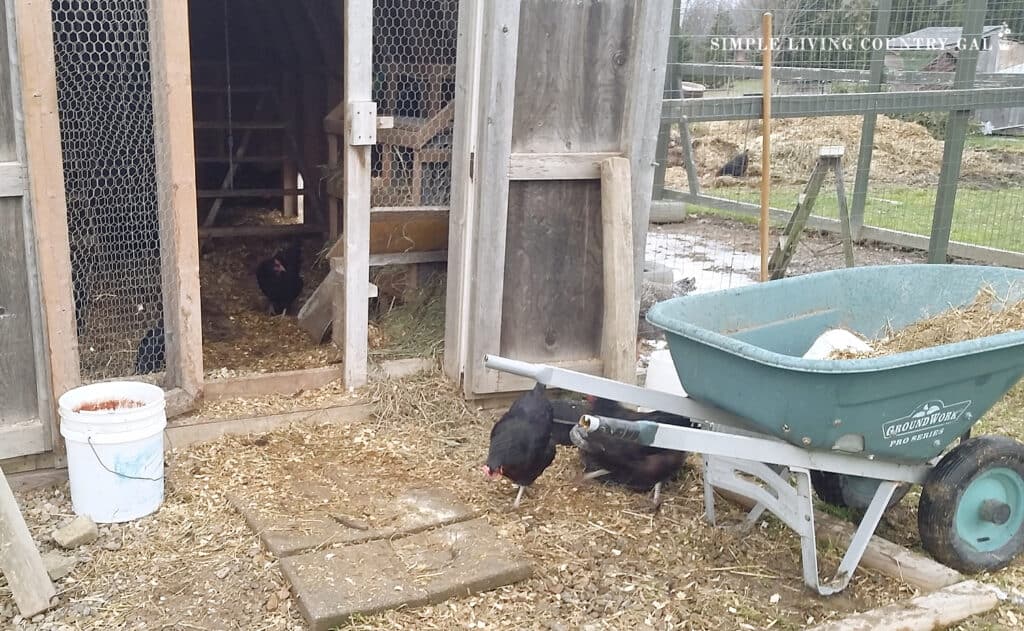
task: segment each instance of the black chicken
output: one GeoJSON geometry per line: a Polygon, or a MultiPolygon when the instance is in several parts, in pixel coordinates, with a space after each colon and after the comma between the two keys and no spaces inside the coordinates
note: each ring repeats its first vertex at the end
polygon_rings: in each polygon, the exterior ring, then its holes
{"type": "Polygon", "coordinates": [[[553,439],[557,445],[570,446],[574,444],[570,437],[570,432],[573,426],[577,425],[581,416],[590,412],[589,406],[584,404],[562,399],[551,400],[554,422],[552,434],[553,439]]]}
{"type": "MultiPolygon", "coordinates": [[[[685,463],[686,452],[651,447],[612,437],[605,434],[586,434],[577,425],[570,433],[570,437],[580,450],[581,460],[584,466],[584,479],[601,478],[640,491],[654,490],[652,502],[655,511],[660,505],[662,484],[675,476],[685,463]]],[[[694,427],[690,419],[678,415],[658,411],[643,413],[628,410],[619,404],[602,398],[588,397],[591,414],[625,420],[645,420],[686,427],[694,427]]]]}
{"type": "Polygon", "coordinates": [[[512,507],[518,507],[526,487],[531,485],[553,461],[555,456],[555,442],[552,436],[553,422],[553,407],[544,394],[544,385],[538,382],[534,388],[515,401],[510,408],[492,427],[488,457],[482,471],[491,479],[504,476],[520,488],[512,507]]]}
{"type": "Polygon", "coordinates": [[[135,374],[139,375],[162,371],[165,366],[165,331],[162,323],[149,329],[139,343],[135,364],[135,374]]]}
{"type": "Polygon", "coordinates": [[[302,290],[303,286],[303,280],[300,273],[301,261],[301,246],[297,241],[261,262],[257,268],[256,274],[258,283],[261,290],[270,302],[270,315],[285,315],[302,290]]]}
{"type": "Polygon", "coordinates": [[[718,176],[726,175],[736,177],[743,177],[746,173],[749,161],[749,150],[745,150],[731,158],[725,165],[720,168],[716,174],[718,176]]]}

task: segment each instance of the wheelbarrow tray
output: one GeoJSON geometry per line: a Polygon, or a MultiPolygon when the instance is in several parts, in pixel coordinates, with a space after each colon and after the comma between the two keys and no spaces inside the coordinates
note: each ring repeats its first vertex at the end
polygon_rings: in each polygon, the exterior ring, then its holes
{"type": "Polygon", "coordinates": [[[1012,302],[1024,299],[1024,270],[970,265],[920,265],[857,266],[738,288],[676,298],[656,304],[647,314],[647,320],[664,331],[680,382],[690,396],[746,418],[759,430],[806,449],[839,451],[898,462],[919,463],[935,457],[986,413],[1024,374],[1024,330],[874,358],[838,360],[801,358],[819,335],[831,328],[846,328],[873,340],[885,335],[887,327],[897,330],[956,306],[968,305],[987,283],[1000,298],[1012,302]]]}

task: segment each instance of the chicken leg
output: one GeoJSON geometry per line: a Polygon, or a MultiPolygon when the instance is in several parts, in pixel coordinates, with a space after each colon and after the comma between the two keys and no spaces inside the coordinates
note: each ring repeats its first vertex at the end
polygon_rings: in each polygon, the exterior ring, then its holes
{"type": "Polygon", "coordinates": [[[650,501],[650,505],[652,512],[656,512],[659,510],[662,503],[661,496],[662,482],[658,481],[654,486],[652,499],[651,497],[650,501]]]}
{"type": "Polygon", "coordinates": [[[513,504],[513,508],[518,508],[520,504],[522,498],[526,489],[526,485],[518,485],[519,490],[513,504]]]}

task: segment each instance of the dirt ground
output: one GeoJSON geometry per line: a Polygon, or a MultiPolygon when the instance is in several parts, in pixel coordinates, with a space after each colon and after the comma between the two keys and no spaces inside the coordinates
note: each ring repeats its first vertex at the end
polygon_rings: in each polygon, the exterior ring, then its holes
{"type": "MultiPolygon", "coordinates": [[[[32,622],[15,618],[11,606],[0,605],[0,622],[16,629],[305,629],[278,568],[227,501],[229,493],[257,499],[271,497],[295,516],[317,507],[359,512],[342,492],[311,495],[287,491],[299,475],[327,490],[338,483],[324,473],[327,464],[363,468],[380,497],[421,484],[441,486],[484,515],[502,538],[522,548],[535,564],[535,576],[527,581],[475,596],[408,611],[393,611],[353,622],[354,629],[799,629],[913,595],[912,587],[861,568],[843,595],[825,600],[805,590],[801,582],[798,538],[772,517],[763,518],[749,534],[714,528],[704,522],[700,476],[693,457],[684,473],[666,488],[666,501],[658,515],[649,514],[642,494],[599,483],[579,483],[580,464],[574,449],[560,448],[554,465],[541,477],[519,511],[509,511],[515,491],[507,482],[489,483],[478,470],[486,455],[488,431],[499,412],[466,408],[451,384],[434,373],[399,382],[379,384],[366,393],[378,406],[375,419],[346,426],[283,429],[261,436],[227,438],[172,454],[168,460],[166,501],[158,513],[127,525],[102,527],[99,541],[74,552],[81,560],[68,578],[58,580],[62,606],[32,622]]],[[[20,499],[32,532],[46,553],[52,548],[48,533],[72,517],[67,485],[26,494],[20,499]]],[[[723,500],[718,506],[723,524],[736,523],[742,513],[723,500]]],[[[823,575],[836,567],[841,551],[823,546],[823,575]]]]}
{"type": "MultiPolygon", "coordinates": [[[[806,183],[822,144],[840,145],[845,148],[844,166],[846,179],[852,180],[856,173],[862,121],[857,115],[836,117],[780,119],[773,121],[771,136],[773,181],[790,184],[806,183]]],[[[906,186],[933,186],[937,183],[943,154],[943,141],[935,139],[923,125],[880,115],[877,122],[871,166],[871,182],[906,186]]],[[[715,178],[715,172],[741,150],[750,150],[747,176],[760,175],[761,147],[760,127],[758,121],[723,121],[693,124],[691,130],[694,161],[703,185],[741,184],[740,180],[729,178],[715,178]]],[[[1018,184],[1024,172],[1024,162],[1015,153],[996,150],[985,151],[968,148],[964,152],[960,182],[966,186],[1001,186],[1018,184]]],[[[673,145],[669,149],[669,167],[682,165],[682,150],[675,131],[673,145]]],[[[680,169],[674,173],[668,184],[685,189],[685,176],[680,169]]],[[[748,179],[746,186],[757,186],[757,179],[748,179]]]]}

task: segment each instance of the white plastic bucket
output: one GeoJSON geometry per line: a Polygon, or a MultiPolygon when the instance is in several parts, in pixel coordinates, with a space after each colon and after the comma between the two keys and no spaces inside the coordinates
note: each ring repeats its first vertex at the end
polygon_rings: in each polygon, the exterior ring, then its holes
{"type": "Polygon", "coordinates": [[[644,387],[650,389],[685,396],[687,396],[679,380],[678,374],[668,349],[653,351],[650,357],[645,378],[644,387]]]}
{"type": "Polygon", "coordinates": [[[140,382],[122,381],[97,383],[73,389],[60,397],[58,404],[61,421],[60,432],[66,441],[69,480],[73,509],[77,515],[87,515],[98,523],[114,523],[130,521],[151,514],[161,505],[164,496],[163,457],[163,431],[166,426],[165,393],[160,387],[140,382]]]}

